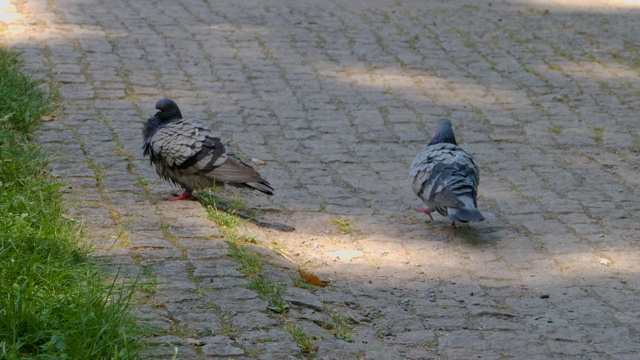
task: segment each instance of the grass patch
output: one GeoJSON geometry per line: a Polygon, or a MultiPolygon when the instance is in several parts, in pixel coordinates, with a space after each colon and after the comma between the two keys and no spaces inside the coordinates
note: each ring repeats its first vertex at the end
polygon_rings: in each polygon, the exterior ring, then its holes
{"type": "Polygon", "coordinates": [[[77,224],[65,216],[60,193],[62,184],[48,178],[44,170],[48,160],[42,150],[30,141],[42,118],[50,118],[55,109],[52,105],[53,99],[40,87],[40,83],[22,73],[22,65],[18,55],[0,47],[0,165],[0,261],[0,359],[28,358],[41,359],[63,358],[86,359],[126,359],[135,358],[141,346],[138,339],[139,330],[127,309],[133,293],[133,287],[116,285],[115,280],[110,281],[88,259],[90,251],[83,243],[81,233],[77,224]]]}
{"type": "Polygon", "coordinates": [[[211,204],[206,207],[208,213],[211,220],[215,222],[219,227],[228,244],[229,255],[241,265],[240,271],[248,278],[249,282],[247,287],[255,291],[264,299],[268,301],[268,309],[277,313],[284,313],[288,311],[289,305],[282,298],[282,293],[285,288],[284,284],[271,281],[263,275],[265,262],[260,256],[245,245],[248,243],[256,243],[255,237],[241,234],[238,229],[243,220],[236,216],[234,206],[243,206],[247,203],[237,201],[233,201],[224,205],[232,210],[230,211],[224,211],[217,208],[216,203],[211,204]]]}
{"type": "Polygon", "coordinates": [[[229,337],[234,337],[238,336],[238,331],[233,326],[231,321],[232,317],[232,315],[227,313],[223,313],[220,311],[220,333],[229,337]]]}
{"type": "Polygon", "coordinates": [[[602,127],[593,127],[592,130],[595,134],[590,138],[600,145],[604,139],[604,134],[606,131],[606,129],[602,127]]]}
{"type": "Polygon", "coordinates": [[[336,312],[332,312],[330,315],[332,320],[331,325],[331,330],[330,328],[331,333],[339,339],[349,343],[353,342],[353,339],[351,337],[353,333],[353,329],[349,325],[350,320],[342,315],[336,312]]]}
{"type": "Polygon", "coordinates": [[[318,350],[318,345],[313,342],[316,340],[316,337],[310,334],[303,329],[299,327],[292,322],[289,321],[285,323],[284,328],[292,337],[296,342],[301,349],[302,353],[309,353],[314,352],[318,350]]]}
{"type": "Polygon", "coordinates": [[[351,234],[354,230],[353,226],[353,222],[352,220],[344,219],[335,219],[331,221],[331,224],[335,225],[339,232],[343,233],[344,234],[351,234]]]}
{"type": "MultiPolygon", "coordinates": [[[[229,247],[229,255],[242,266],[240,270],[248,279],[247,288],[256,292],[268,302],[267,308],[277,315],[283,325],[284,330],[288,332],[296,342],[303,353],[309,353],[317,351],[318,345],[314,343],[315,337],[306,332],[286,316],[290,306],[282,297],[287,286],[282,282],[270,280],[264,273],[267,262],[247,246],[247,242],[256,243],[255,238],[240,234],[238,229],[243,221],[235,214],[236,210],[232,205],[244,207],[246,203],[233,201],[223,204],[227,211],[219,210],[214,197],[209,197],[201,201],[205,206],[211,220],[218,225],[229,247]]],[[[293,282],[294,278],[290,276],[293,282]]]]}
{"type": "Polygon", "coordinates": [[[8,51],[0,46],[0,120],[1,118],[0,127],[3,136],[12,135],[16,135],[22,138],[29,138],[40,123],[40,117],[50,116],[54,109],[52,102],[48,95],[39,87],[39,83],[21,72],[22,65],[18,56],[13,53],[8,51]]]}
{"type": "Polygon", "coordinates": [[[251,279],[248,288],[258,292],[263,298],[267,300],[269,304],[267,308],[271,311],[279,314],[283,314],[289,311],[289,304],[282,299],[282,294],[285,290],[285,285],[280,282],[274,282],[267,279],[261,275],[251,279]]]}
{"type": "Polygon", "coordinates": [[[542,9],[530,8],[529,11],[535,13],[545,16],[548,16],[550,13],[551,12],[547,9],[542,9]]]}
{"type": "Polygon", "coordinates": [[[568,57],[568,53],[564,50],[560,48],[554,47],[553,46],[554,55],[558,56],[559,57],[568,57]]]}
{"type": "Polygon", "coordinates": [[[262,274],[264,269],[263,261],[252,251],[245,246],[243,246],[234,242],[228,241],[229,249],[229,255],[241,264],[241,272],[248,277],[252,278],[262,274]]]}
{"type": "Polygon", "coordinates": [[[559,134],[563,131],[563,127],[561,126],[549,126],[548,128],[547,126],[547,131],[548,131],[555,134],[559,134]]]}
{"type": "Polygon", "coordinates": [[[560,65],[552,64],[548,64],[548,69],[554,71],[562,71],[562,67],[560,65]]]}
{"type": "Polygon", "coordinates": [[[233,241],[227,240],[229,247],[229,255],[235,259],[241,266],[240,270],[248,279],[247,288],[255,291],[264,299],[268,301],[268,309],[277,313],[285,313],[289,310],[289,306],[282,298],[282,294],[285,289],[285,285],[279,282],[271,281],[263,275],[265,262],[253,251],[246,246],[233,241]]]}
{"type": "Polygon", "coordinates": [[[477,46],[476,45],[471,39],[464,39],[463,42],[463,44],[466,48],[473,49],[477,46]]]}
{"type": "Polygon", "coordinates": [[[513,38],[514,42],[521,45],[530,43],[533,41],[529,38],[520,38],[516,36],[511,37],[513,38]]]}

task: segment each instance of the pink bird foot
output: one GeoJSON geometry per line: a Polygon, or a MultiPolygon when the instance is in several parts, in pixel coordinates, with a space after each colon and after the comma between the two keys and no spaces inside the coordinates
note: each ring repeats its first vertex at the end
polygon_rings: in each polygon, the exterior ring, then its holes
{"type": "Polygon", "coordinates": [[[433,218],[431,214],[430,210],[427,210],[429,209],[422,207],[418,207],[420,208],[415,208],[416,213],[417,212],[421,212],[426,214],[431,218],[429,219],[433,220],[433,218]]]}
{"type": "Polygon", "coordinates": [[[192,191],[186,190],[181,194],[171,198],[166,198],[165,200],[169,201],[186,200],[195,200],[195,199],[192,195],[192,191]]]}

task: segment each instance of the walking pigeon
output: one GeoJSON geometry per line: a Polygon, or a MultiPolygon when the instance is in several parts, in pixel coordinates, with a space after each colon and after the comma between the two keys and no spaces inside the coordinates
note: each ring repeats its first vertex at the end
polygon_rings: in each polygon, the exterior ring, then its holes
{"type": "Polygon", "coordinates": [[[440,119],[435,135],[424,150],[416,156],[410,168],[409,174],[415,194],[426,204],[428,208],[417,208],[416,211],[426,213],[433,220],[431,212],[435,210],[443,216],[448,216],[452,222],[451,226],[455,228],[455,222],[484,221],[484,217],[477,209],[477,187],[479,183],[479,170],[471,155],[457,145],[450,121],[446,119],[440,119]]]}
{"type": "Polygon", "coordinates": [[[204,125],[196,121],[184,119],[176,103],[172,99],[162,98],[156,104],[157,113],[146,121],[143,128],[144,144],[144,155],[150,157],[150,163],[155,165],[156,170],[160,177],[186,190],[182,194],[167,200],[175,200],[192,199],[192,191],[210,187],[216,184],[226,183],[233,186],[251,188],[272,196],[274,190],[268,182],[264,179],[250,166],[241,161],[227,143],[222,140],[204,125]]]}

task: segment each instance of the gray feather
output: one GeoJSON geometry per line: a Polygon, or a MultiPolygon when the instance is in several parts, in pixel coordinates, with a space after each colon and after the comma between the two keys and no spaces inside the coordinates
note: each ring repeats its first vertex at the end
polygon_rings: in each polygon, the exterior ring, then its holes
{"type": "Polygon", "coordinates": [[[450,121],[446,119],[441,119],[435,134],[429,145],[418,154],[411,165],[409,174],[414,192],[424,203],[430,211],[436,211],[442,215],[447,216],[454,222],[483,221],[484,217],[477,209],[477,189],[479,182],[479,170],[471,154],[457,146],[450,121]]]}
{"type": "Polygon", "coordinates": [[[152,118],[148,119],[144,126],[143,132],[144,138],[144,154],[149,156],[151,164],[155,165],[157,173],[164,179],[189,191],[207,188],[212,186],[216,183],[255,189],[272,196],[274,190],[268,182],[264,179],[250,166],[241,160],[226,142],[216,135],[206,126],[196,121],[183,119],[179,109],[171,99],[162,99],[155,105],[159,112],[152,118]]]}

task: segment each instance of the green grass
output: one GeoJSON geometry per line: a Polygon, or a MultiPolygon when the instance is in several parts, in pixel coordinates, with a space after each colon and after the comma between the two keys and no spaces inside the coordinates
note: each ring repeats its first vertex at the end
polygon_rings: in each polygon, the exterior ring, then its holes
{"type": "Polygon", "coordinates": [[[548,64],[548,68],[549,70],[558,71],[562,71],[562,67],[560,65],[552,64],[548,64]]]}
{"type": "Polygon", "coordinates": [[[526,44],[531,43],[532,40],[528,38],[520,38],[516,36],[512,36],[513,40],[518,44],[526,44]]]}
{"type": "Polygon", "coordinates": [[[477,46],[476,45],[471,39],[464,39],[463,42],[463,44],[466,48],[473,49],[477,46]]]}
{"type": "Polygon", "coordinates": [[[0,359],[32,358],[37,359],[133,359],[140,348],[138,327],[127,309],[133,292],[131,287],[117,286],[115,280],[110,281],[87,259],[91,252],[83,243],[80,228],[65,215],[60,193],[61,184],[48,178],[44,169],[48,160],[42,150],[30,141],[41,117],[50,115],[55,111],[52,98],[40,88],[38,82],[23,74],[19,56],[0,47],[0,275],[0,359]]]}
{"type": "Polygon", "coordinates": [[[604,134],[606,131],[606,129],[602,127],[593,127],[592,130],[595,134],[590,138],[600,145],[604,139],[604,134]]]}
{"type": "Polygon", "coordinates": [[[42,90],[37,87],[37,82],[20,72],[21,66],[19,57],[14,54],[7,51],[0,46],[0,120],[1,118],[0,127],[4,136],[11,135],[17,135],[21,138],[29,137],[40,123],[40,117],[48,115],[54,110],[49,97],[42,90]]]}
{"type": "Polygon", "coordinates": [[[207,202],[203,201],[210,219],[216,223],[219,227],[221,232],[226,239],[228,246],[229,255],[241,265],[240,271],[248,278],[248,282],[247,287],[255,291],[264,299],[268,301],[268,309],[277,313],[284,313],[288,311],[289,306],[282,298],[282,293],[285,288],[284,284],[272,281],[266,278],[263,274],[264,273],[265,261],[256,253],[246,246],[247,243],[256,243],[255,237],[245,235],[240,233],[239,228],[243,221],[235,213],[239,207],[244,207],[246,202],[233,200],[224,205],[231,211],[225,211],[218,209],[217,204],[211,202],[214,198],[207,198],[207,202]]]}
{"type": "Polygon", "coordinates": [[[300,327],[296,325],[292,322],[286,322],[284,328],[292,337],[294,339],[301,349],[302,353],[310,353],[314,352],[318,350],[318,345],[314,342],[317,338],[310,334],[300,327]]]}
{"type": "Polygon", "coordinates": [[[568,55],[568,53],[564,50],[560,48],[554,47],[553,48],[554,54],[559,57],[567,57],[568,55]]]}
{"type": "Polygon", "coordinates": [[[331,224],[335,225],[339,232],[343,233],[344,234],[351,234],[354,230],[353,225],[353,221],[348,219],[342,219],[338,218],[333,220],[332,219],[331,224]]]}
{"type": "Polygon", "coordinates": [[[555,134],[560,134],[563,130],[564,129],[563,126],[549,126],[548,128],[547,126],[547,131],[548,131],[555,134]]]}
{"type": "Polygon", "coordinates": [[[337,311],[333,311],[330,315],[332,320],[330,332],[339,339],[350,343],[354,341],[351,337],[353,333],[353,329],[347,324],[353,320],[351,320],[336,312],[337,311]]]}
{"type": "Polygon", "coordinates": [[[240,264],[240,272],[246,276],[248,281],[246,287],[258,293],[260,297],[268,302],[267,308],[277,315],[283,325],[284,330],[288,332],[304,354],[314,352],[318,349],[318,345],[314,343],[315,338],[291,321],[287,316],[290,306],[282,297],[287,285],[280,281],[274,281],[265,276],[265,267],[268,263],[258,254],[247,246],[247,243],[256,243],[255,238],[241,234],[239,230],[242,221],[236,214],[238,206],[244,207],[247,203],[234,201],[230,201],[225,204],[217,204],[215,197],[198,197],[208,212],[209,218],[218,225],[229,247],[229,255],[240,264]],[[217,205],[223,205],[228,211],[219,210],[217,205]]]}
{"type": "Polygon", "coordinates": [[[252,251],[246,247],[236,243],[232,242],[228,242],[229,248],[229,255],[237,261],[241,266],[241,272],[249,278],[253,278],[263,273],[264,269],[264,265],[262,260],[252,251]]]}

